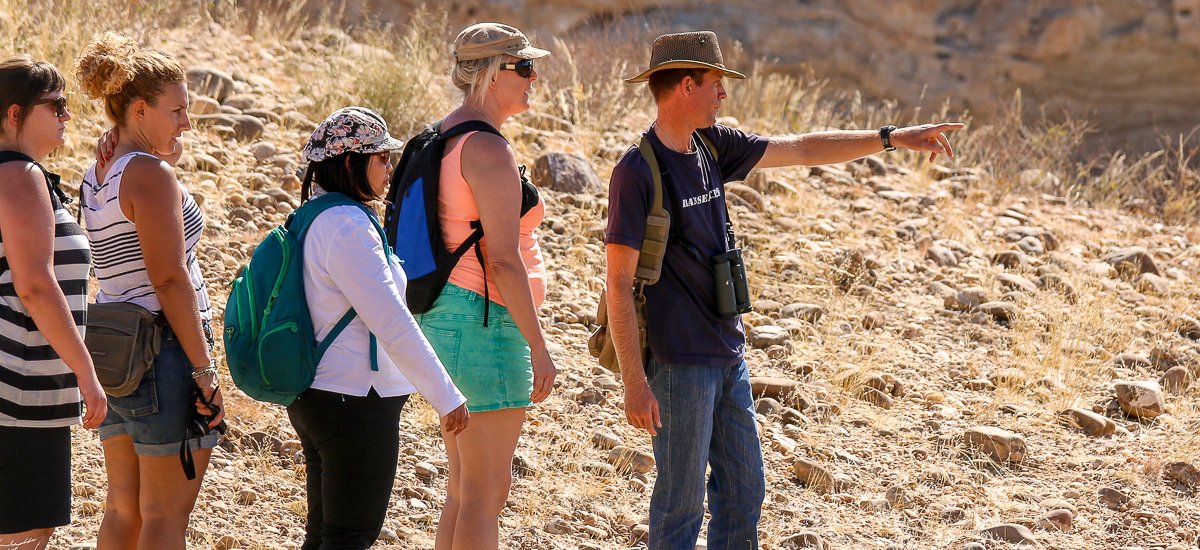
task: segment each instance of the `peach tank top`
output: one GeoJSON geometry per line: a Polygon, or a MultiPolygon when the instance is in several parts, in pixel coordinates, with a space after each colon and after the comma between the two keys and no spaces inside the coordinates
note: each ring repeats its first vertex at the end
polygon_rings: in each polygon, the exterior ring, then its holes
{"type": "MultiPolygon", "coordinates": [[[[475,131],[463,135],[443,158],[440,170],[439,215],[445,244],[450,251],[456,249],[473,231],[471,222],[480,219],[474,195],[462,174],[461,159],[463,145],[475,131]]],[[[519,248],[529,279],[535,307],[540,307],[544,300],[546,291],[546,269],[534,230],[541,224],[545,212],[543,200],[539,197],[538,203],[519,220],[519,248]]],[[[484,270],[472,249],[467,251],[451,273],[448,282],[484,295],[484,270]]],[[[504,301],[489,269],[486,280],[490,300],[504,306],[504,301]]],[[[480,242],[481,252],[487,262],[487,235],[480,242]]]]}

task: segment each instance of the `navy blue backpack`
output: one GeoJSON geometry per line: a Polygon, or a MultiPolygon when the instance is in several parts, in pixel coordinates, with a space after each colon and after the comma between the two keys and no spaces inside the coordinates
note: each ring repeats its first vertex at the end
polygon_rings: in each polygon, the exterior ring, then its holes
{"type": "MultiPolygon", "coordinates": [[[[484,264],[479,242],[483,236],[483,229],[478,219],[472,222],[473,232],[456,250],[448,250],[445,246],[438,213],[438,198],[440,187],[440,170],[446,142],[451,138],[470,132],[487,132],[503,137],[495,128],[483,121],[473,120],[463,122],[443,132],[438,122],[410,139],[393,174],[388,193],[384,227],[408,279],[406,301],[412,313],[425,313],[431,308],[447,282],[452,270],[465,253],[473,247],[480,264],[484,264]]],[[[537,204],[538,192],[525,175],[521,165],[522,187],[522,216],[537,204]]],[[[485,299],[484,325],[487,325],[489,299],[485,299]]]]}

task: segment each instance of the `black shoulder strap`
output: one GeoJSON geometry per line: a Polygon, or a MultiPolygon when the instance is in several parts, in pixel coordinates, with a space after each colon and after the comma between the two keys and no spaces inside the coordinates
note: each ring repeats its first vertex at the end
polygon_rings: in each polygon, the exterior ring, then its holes
{"type": "Polygon", "coordinates": [[[41,171],[47,183],[47,187],[51,194],[52,206],[55,210],[63,205],[70,204],[73,200],[60,188],[61,179],[58,175],[48,171],[39,163],[31,157],[23,153],[16,151],[6,150],[0,152],[0,164],[9,162],[22,161],[31,163],[41,171]]]}
{"type": "Polygon", "coordinates": [[[484,121],[478,120],[467,120],[456,125],[445,131],[440,131],[440,121],[436,126],[440,140],[448,140],[459,135],[470,132],[487,132],[498,136],[507,141],[507,138],[491,125],[484,121]]]}

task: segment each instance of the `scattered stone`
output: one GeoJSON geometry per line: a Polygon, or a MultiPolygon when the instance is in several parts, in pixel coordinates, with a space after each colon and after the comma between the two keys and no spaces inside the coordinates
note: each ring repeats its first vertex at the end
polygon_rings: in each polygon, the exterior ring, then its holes
{"type": "Polygon", "coordinates": [[[1134,280],[1134,285],[1140,292],[1162,296],[1169,294],[1170,288],[1168,281],[1164,277],[1151,273],[1143,273],[1134,280]]]}
{"type": "Polygon", "coordinates": [[[767,397],[758,399],[755,403],[755,411],[759,414],[766,416],[771,416],[780,413],[784,407],[780,402],[775,399],[767,397]]]}
{"type": "Polygon", "coordinates": [[[1130,416],[1141,419],[1148,419],[1158,417],[1167,411],[1161,388],[1156,381],[1118,381],[1115,385],[1116,395],[1121,409],[1130,416]]]}
{"type": "Polygon", "coordinates": [[[864,251],[859,250],[841,251],[833,260],[832,269],[833,280],[841,291],[849,291],[858,286],[873,287],[878,280],[875,271],[880,265],[876,261],[869,259],[864,251]]]}
{"type": "Polygon", "coordinates": [[[649,528],[647,524],[637,524],[631,528],[630,535],[630,545],[637,546],[635,545],[644,544],[648,539],[648,534],[649,528]]]}
{"type": "Polygon", "coordinates": [[[1027,256],[1023,252],[1011,250],[994,253],[991,257],[992,263],[1003,266],[1008,269],[1023,269],[1028,262],[1027,256]]]}
{"type": "Polygon", "coordinates": [[[1118,273],[1131,279],[1143,273],[1161,274],[1153,259],[1144,247],[1131,247],[1114,251],[1104,258],[1105,262],[1114,267],[1118,273]]]}
{"type": "Polygon", "coordinates": [[[1151,360],[1147,356],[1139,354],[1126,352],[1119,354],[1113,358],[1113,364],[1117,366],[1131,368],[1147,368],[1151,366],[1151,360]]]}
{"type": "Polygon", "coordinates": [[[960,290],[952,296],[946,296],[943,301],[944,307],[949,310],[962,312],[973,311],[979,308],[983,303],[988,302],[987,292],[982,288],[977,286],[965,288],[960,290]]]}
{"type": "Polygon", "coordinates": [[[241,547],[242,545],[238,539],[230,535],[223,535],[218,539],[214,545],[215,550],[233,550],[241,547]]]}
{"type": "Polygon", "coordinates": [[[612,376],[605,374],[594,378],[592,382],[594,386],[602,390],[613,391],[622,389],[622,385],[612,376]]]}
{"type": "Polygon", "coordinates": [[[796,478],[812,490],[823,493],[841,492],[846,489],[846,483],[836,478],[827,470],[818,464],[802,458],[797,458],[793,464],[793,472],[796,478]]]}
{"type": "Polygon", "coordinates": [[[419,462],[414,465],[414,473],[417,478],[427,482],[437,478],[438,474],[437,468],[433,465],[427,462],[419,462]]]}
{"type": "Polygon", "coordinates": [[[746,205],[751,211],[758,212],[762,212],[766,210],[767,206],[767,200],[759,192],[747,185],[740,183],[733,182],[725,184],[725,191],[733,198],[735,197],[746,205]]]}
{"type": "Polygon", "coordinates": [[[973,391],[991,391],[996,388],[995,384],[991,381],[987,379],[973,379],[968,381],[964,384],[966,388],[973,391]]]}
{"type": "Polygon", "coordinates": [[[600,389],[593,387],[586,387],[578,390],[573,396],[574,401],[581,404],[590,405],[598,405],[607,403],[607,398],[600,389]]]}
{"type": "Polygon", "coordinates": [[[1073,523],[1074,515],[1072,511],[1068,509],[1056,509],[1045,513],[1037,520],[1037,526],[1043,529],[1049,530],[1068,531],[1073,523]]]}
{"type": "Polygon", "coordinates": [[[541,188],[574,194],[583,193],[591,193],[602,189],[602,184],[587,159],[578,154],[573,153],[551,152],[540,157],[535,161],[531,176],[532,181],[541,188]]]}
{"type": "Polygon", "coordinates": [[[764,397],[787,401],[788,396],[798,392],[801,386],[800,382],[783,378],[771,377],[751,377],[750,381],[752,388],[752,395],[756,397],[764,397]]]}
{"type": "Polygon", "coordinates": [[[891,409],[894,405],[894,401],[892,397],[886,393],[873,387],[864,385],[858,388],[855,392],[855,397],[884,409],[891,409]]]}
{"type": "Polygon", "coordinates": [[[790,341],[791,335],[787,330],[777,326],[771,325],[756,326],[751,328],[747,340],[751,347],[757,349],[765,349],[774,345],[785,345],[790,341]]]}
{"type": "Polygon", "coordinates": [[[248,450],[260,452],[269,452],[273,454],[280,454],[283,450],[283,441],[278,437],[260,431],[256,431],[245,435],[240,438],[240,445],[248,450]]]}
{"type": "Polygon", "coordinates": [[[1007,273],[1001,273],[996,278],[997,282],[1002,286],[1008,289],[1024,292],[1029,294],[1033,294],[1037,292],[1038,286],[1031,281],[1019,275],[1007,273]]]}
{"type": "Polygon", "coordinates": [[[1111,509],[1118,511],[1123,511],[1128,508],[1133,498],[1123,492],[1111,487],[1102,487],[1097,493],[1100,503],[1111,509]]]}
{"type": "Polygon", "coordinates": [[[622,439],[606,426],[599,426],[593,430],[591,437],[591,442],[596,447],[605,450],[610,450],[623,444],[622,439]]]}
{"type": "Polygon", "coordinates": [[[964,442],[968,447],[989,457],[995,462],[1019,464],[1025,458],[1026,444],[1023,436],[995,427],[979,426],[966,430],[964,437],[964,442]]]}
{"type": "Polygon", "coordinates": [[[566,520],[556,517],[550,519],[544,527],[543,530],[548,533],[554,535],[560,535],[571,534],[573,530],[570,524],[566,520]]]}
{"type": "Polygon", "coordinates": [[[623,446],[619,446],[611,449],[608,459],[609,463],[613,465],[618,471],[623,472],[646,474],[654,470],[655,464],[654,457],[649,453],[628,447],[623,446]]]}
{"type": "Polygon", "coordinates": [[[1176,318],[1173,324],[1177,332],[1184,337],[1194,340],[1200,340],[1200,321],[1193,317],[1186,315],[1181,315],[1176,318]]]}
{"type": "Polygon", "coordinates": [[[239,505],[246,506],[253,504],[258,498],[258,493],[253,490],[248,489],[240,490],[236,498],[236,501],[239,505]]]}
{"type": "Polygon", "coordinates": [[[938,245],[933,245],[926,251],[925,258],[932,261],[937,265],[941,267],[956,267],[959,263],[959,259],[952,250],[946,247],[938,245]]]}
{"type": "Polygon", "coordinates": [[[993,301],[984,303],[979,306],[979,310],[988,315],[999,324],[1007,327],[1016,316],[1017,312],[1015,304],[1008,302],[993,301]]]}
{"type": "Polygon", "coordinates": [[[868,330],[872,330],[884,327],[886,325],[886,321],[884,317],[880,312],[872,311],[863,316],[861,323],[864,329],[868,330]]]}
{"type": "Polygon", "coordinates": [[[209,68],[192,68],[185,73],[188,83],[188,89],[198,94],[206,96],[220,102],[228,98],[234,91],[234,81],[230,75],[220,70],[209,68]]]}
{"type": "Polygon", "coordinates": [[[943,521],[951,524],[960,522],[966,518],[966,512],[962,508],[951,506],[942,510],[940,516],[943,521]]]}
{"type": "Polygon", "coordinates": [[[1061,413],[1066,419],[1068,423],[1082,431],[1087,435],[1093,437],[1106,437],[1111,435],[1115,432],[1116,426],[1115,422],[1099,414],[1088,410],[1077,408],[1072,408],[1066,410],[1061,413]]]}
{"type": "Polygon", "coordinates": [[[815,325],[824,316],[824,309],[819,305],[803,303],[793,303],[785,306],[779,311],[779,315],[783,318],[794,318],[806,321],[815,325]]]}
{"type": "Polygon", "coordinates": [[[1167,370],[1160,379],[1159,383],[1168,393],[1175,394],[1182,394],[1191,386],[1193,379],[1190,369],[1184,366],[1176,366],[1167,370]]]}
{"type": "Polygon", "coordinates": [[[1072,303],[1078,296],[1074,286],[1067,280],[1060,275],[1051,273],[1041,276],[1038,281],[1039,287],[1059,292],[1072,303]]]}
{"type": "Polygon", "coordinates": [[[219,102],[211,98],[202,96],[198,96],[190,102],[189,107],[190,112],[194,115],[201,115],[214,114],[219,112],[221,106],[219,102]]]}
{"type": "Polygon", "coordinates": [[[514,453],[511,464],[511,470],[514,475],[518,477],[529,477],[535,475],[540,469],[537,464],[530,458],[520,453],[514,453]]]}
{"type": "Polygon", "coordinates": [[[258,138],[263,132],[265,128],[263,121],[255,117],[247,115],[231,115],[235,121],[234,130],[234,137],[239,141],[252,141],[258,138]]]}
{"type": "Polygon", "coordinates": [[[780,542],[780,546],[784,548],[811,549],[826,550],[826,544],[818,534],[810,532],[803,532],[790,535],[785,535],[780,542]]]}
{"type": "Polygon", "coordinates": [[[1169,463],[1163,467],[1163,476],[1181,485],[1189,490],[1194,490],[1200,488],[1200,469],[1187,462],[1178,461],[1169,463]]]}
{"type": "Polygon", "coordinates": [[[1018,545],[1037,545],[1037,539],[1029,529],[1023,525],[1011,524],[1003,524],[985,529],[980,532],[981,536],[1018,545]]]}
{"type": "Polygon", "coordinates": [[[257,161],[261,163],[266,161],[275,156],[277,151],[276,147],[273,143],[264,141],[256,143],[249,148],[251,152],[257,161]]]}
{"type": "Polygon", "coordinates": [[[1035,237],[1030,236],[1020,239],[1015,245],[1023,252],[1032,256],[1041,256],[1046,252],[1045,248],[1041,240],[1035,237]]]}
{"type": "Polygon", "coordinates": [[[378,541],[389,544],[399,543],[400,539],[395,530],[385,526],[381,528],[380,532],[377,538],[378,541]]]}

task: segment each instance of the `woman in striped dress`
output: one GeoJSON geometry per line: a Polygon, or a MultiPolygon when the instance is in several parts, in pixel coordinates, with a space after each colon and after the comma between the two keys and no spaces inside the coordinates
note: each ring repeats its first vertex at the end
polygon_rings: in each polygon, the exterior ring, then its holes
{"type": "Polygon", "coordinates": [[[203,227],[203,215],[190,194],[176,179],[171,165],[181,154],[180,134],[190,129],[185,73],[177,61],[162,52],[141,49],[132,38],[107,31],[94,37],[77,60],[77,78],[87,95],[100,100],[118,131],[111,161],[92,166],[83,177],[81,206],[92,248],[99,287],[96,302],[133,302],[157,314],[164,326],[161,351],[135,391],[124,397],[109,397],[110,410],[100,429],[109,487],[98,547],[125,548],[184,549],[186,529],[212,450],[220,436],[216,429],[224,413],[213,360],[209,301],[195,252],[203,227]],[[193,453],[194,470],[188,473],[180,458],[184,446],[193,453]],[[189,429],[197,412],[206,417],[198,433],[189,429]],[[196,389],[213,408],[197,399],[196,389]]]}
{"type": "Polygon", "coordinates": [[[95,429],[106,416],[106,401],[82,338],[90,257],[86,236],[65,207],[57,176],[48,172],[38,163],[64,142],[65,124],[71,118],[63,91],[65,80],[54,66],[21,55],[0,61],[0,223],[0,548],[45,548],[54,528],[70,523],[70,425],[79,424],[81,394],[86,407],[83,426],[95,429]]]}

